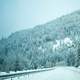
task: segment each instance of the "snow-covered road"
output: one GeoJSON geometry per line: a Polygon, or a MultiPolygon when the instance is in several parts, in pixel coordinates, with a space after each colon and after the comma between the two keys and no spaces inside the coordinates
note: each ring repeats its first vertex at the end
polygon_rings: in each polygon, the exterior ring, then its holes
{"type": "MultiPolygon", "coordinates": [[[[80,70],[76,68],[72,67],[56,67],[55,69],[48,71],[41,72],[37,73],[32,73],[34,74],[27,75],[20,77],[13,78],[12,80],[76,80],[80,80],[80,70]]],[[[12,79],[4,79],[6,80],[10,80],[12,79]]]]}

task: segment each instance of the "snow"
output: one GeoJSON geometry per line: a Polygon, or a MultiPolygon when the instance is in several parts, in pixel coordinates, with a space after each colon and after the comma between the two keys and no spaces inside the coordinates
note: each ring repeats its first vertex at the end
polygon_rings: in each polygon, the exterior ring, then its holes
{"type": "Polygon", "coordinates": [[[59,47],[60,47],[60,40],[56,40],[56,44],[53,44],[53,50],[59,47]]]}
{"type": "Polygon", "coordinates": [[[78,67],[79,69],[80,67],[80,66],[78,67]]]}
{"type": "Polygon", "coordinates": [[[40,50],[44,53],[46,50],[46,48],[42,48],[42,46],[41,46],[37,48],[39,49],[37,50],[40,50]]]}
{"type": "MultiPolygon", "coordinates": [[[[55,45],[53,41],[51,41],[49,42],[49,46],[51,46],[51,47],[53,51],[53,52],[57,49],[63,48],[65,44],[67,46],[72,46],[73,42],[69,37],[65,37],[64,39],[60,39],[55,41],[56,42],[55,45]]],[[[43,53],[48,49],[46,47],[44,48],[41,46],[39,46],[38,49],[39,50],[43,52],[43,53]]]]}
{"type": "Polygon", "coordinates": [[[8,73],[5,72],[0,72],[0,75],[4,75],[8,73]]]}
{"type": "Polygon", "coordinates": [[[72,45],[72,40],[70,38],[66,37],[63,42],[65,43],[63,44],[66,44],[68,46],[72,45]]]}
{"type": "Polygon", "coordinates": [[[63,46],[63,44],[64,44],[68,46],[70,46],[74,43],[73,42],[70,38],[67,37],[61,40],[56,40],[56,44],[53,44],[53,51],[56,49],[61,48],[59,47],[63,46]]]}
{"type": "MultiPolygon", "coordinates": [[[[42,72],[34,73],[27,75],[19,77],[16,77],[12,79],[12,80],[80,80],[80,69],[72,67],[56,67],[55,69],[47,71],[42,72]]],[[[11,79],[4,79],[7,80],[11,80],[11,79]]]]}

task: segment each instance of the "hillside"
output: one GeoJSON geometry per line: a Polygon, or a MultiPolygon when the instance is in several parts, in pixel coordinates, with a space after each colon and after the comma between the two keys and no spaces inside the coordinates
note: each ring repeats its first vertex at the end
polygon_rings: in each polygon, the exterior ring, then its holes
{"type": "Polygon", "coordinates": [[[80,65],[78,56],[79,50],[78,43],[75,42],[79,42],[80,36],[80,11],[77,11],[72,13],[61,17],[55,20],[49,22],[45,24],[35,26],[34,28],[26,30],[19,31],[12,34],[6,39],[4,39],[0,40],[0,70],[2,71],[6,71],[15,70],[30,69],[47,67],[51,67],[56,66],[56,63],[60,62],[64,62],[65,65],[72,66],[80,65]],[[63,43],[64,44],[60,44],[61,47],[57,49],[53,50],[53,45],[57,44],[56,41],[57,40],[64,40],[65,38],[69,38],[73,43],[72,45],[68,46],[63,43]],[[76,45],[76,49],[75,47],[76,45]]]}

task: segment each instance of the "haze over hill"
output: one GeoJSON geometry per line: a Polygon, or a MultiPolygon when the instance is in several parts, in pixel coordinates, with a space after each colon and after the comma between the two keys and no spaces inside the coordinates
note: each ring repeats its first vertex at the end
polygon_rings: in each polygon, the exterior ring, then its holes
{"type": "Polygon", "coordinates": [[[0,0],[0,40],[2,36],[3,37],[6,37],[10,35],[10,34],[23,29],[27,29],[35,26],[36,25],[43,24],[54,19],[63,15],[65,15],[74,11],[80,9],[80,0],[76,1],[77,0],[43,0],[45,1],[41,0],[31,0],[33,1],[27,0],[0,0]]]}
{"type": "Polygon", "coordinates": [[[5,39],[0,40],[0,70],[3,71],[17,70],[30,69],[34,69],[46,67],[51,67],[56,66],[60,64],[62,65],[73,66],[79,66],[80,64],[80,31],[80,10],[78,11],[77,11],[68,15],[63,16],[55,20],[54,20],[42,25],[39,25],[31,29],[19,31],[12,34],[7,38],[5,39]],[[56,46],[58,42],[59,46],[60,47],[56,47],[55,49],[53,49],[55,44],[56,46]],[[65,44],[65,40],[68,40],[69,45],[65,44]]]}

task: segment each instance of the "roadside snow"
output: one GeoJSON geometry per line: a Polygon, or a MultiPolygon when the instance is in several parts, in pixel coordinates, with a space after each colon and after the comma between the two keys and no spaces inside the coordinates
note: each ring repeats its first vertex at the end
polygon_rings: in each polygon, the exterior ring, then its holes
{"type": "MultiPolygon", "coordinates": [[[[76,70],[79,70],[80,72],[80,69],[79,69],[72,67],[56,67],[55,69],[48,71],[41,72],[37,73],[34,73],[32,74],[19,77],[16,77],[12,79],[12,80],[80,80],[80,73],[76,70]],[[74,72],[74,70],[75,70],[75,71],[74,72]]],[[[4,79],[7,80],[11,80],[11,79],[4,79]]]]}
{"type": "Polygon", "coordinates": [[[80,67],[80,66],[78,67],[79,69],[80,67]]]}
{"type": "Polygon", "coordinates": [[[4,75],[8,73],[5,72],[0,72],[0,75],[4,75]]]}

